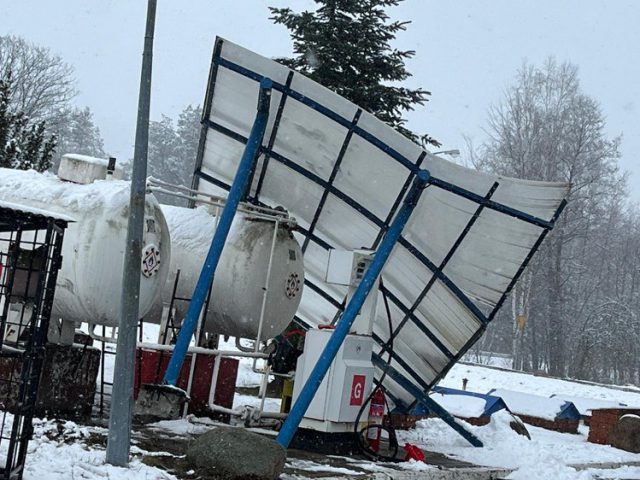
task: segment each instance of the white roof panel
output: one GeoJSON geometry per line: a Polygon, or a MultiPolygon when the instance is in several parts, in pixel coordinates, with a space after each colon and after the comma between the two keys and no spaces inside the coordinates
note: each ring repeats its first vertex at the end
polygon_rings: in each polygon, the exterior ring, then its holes
{"type": "MultiPolygon", "coordinates": [[[[385,296],[391,308],[394,333],[390,333],[385,307],[379,309],[374,332],[383,356],[384,346],[393,335],[395,358],[392,365],[410,381],[428,391],[457,360],[477,340],[559,214],[570,185],[527,181],[481,173],[452,163],[427,152],[367,112],[302,75],[228,41],[217,38],[203,119],[205,136],[197,161],[194,184],[203,192],[230,188],[256,112],[260,80],[268,76],[273,82],[270,116],[250,192],[250,201],[283,206],[299,221],[297,236],[305,253],[306,282],[298,318],[310,325],[334,321],[341,311],[346,288],[323,283],[328,249],[376,248],[394,217],[418,169],[427,169],[432,177],[383,272],[379,306],[385,296]]],[[[412,400],[398,382],[388,379],[388,386],[397,398],[412,400]]]]}

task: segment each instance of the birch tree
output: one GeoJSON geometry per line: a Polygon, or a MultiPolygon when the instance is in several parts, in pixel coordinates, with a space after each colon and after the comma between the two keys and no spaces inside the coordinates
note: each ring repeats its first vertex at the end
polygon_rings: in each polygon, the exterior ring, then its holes
{"type": "Polygon", "coordinates": [[[551,375],[566,375],[568,358],[577,315],[585,315],[583,294],[576,295],[576,287],[592,274],[591,254],[585,249],[603,226],[602,219],[613,199],[624,193],[625,179],[618,168],[620,138],[608,138],[604,132],[605,120],[598,103],[581,91],[576,67],[568,63],[558,63],[552,58],[540,67],[524,64],[518,72],[514,84],[506,90],[504,99],[490,110],[488,130],[490,137],[477,159],[479,168],[501,174],[534,180],[563,181],[572,183],[568,206],[513,293],[511,319],[513,323],[513,353],[520,367],[535,369],[545,368],[551,375]]]}

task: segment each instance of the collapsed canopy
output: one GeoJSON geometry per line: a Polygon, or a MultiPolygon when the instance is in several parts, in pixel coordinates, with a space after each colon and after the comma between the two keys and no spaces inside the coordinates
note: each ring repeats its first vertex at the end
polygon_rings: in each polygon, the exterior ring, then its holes
{"type": "MultiPolygon", "coordinates": [[[[385,308],[379,308],[374,331],[380,355],[388,351],[389,339],[393,336],[393,367],[422,390],[429,390],[480,336],[556,218],[569,188],[568,184],[527,181],[485,174],[453,164],[429,153],[362,109],[304,76],[219,37],[216,42],[203,117],[203,127],[193,184],[203,193],[219,193],[230,188],[255,116],[260,80],[266,76],[273,81],[270,116],[250,191],[252,201],[284,206],[299,223],[297,235],[305,253],[305,288],[297,318],[308,325],[333,322],[343,309],[346,287],[324,283],[329,249],[376,248],[402,202],[418,169],[428,169],[432,178],[383,271],[379,306],[386,296],[391,311],[392,333],[385,308]]],[[[410,395],[396,383],[397,379],[384,382],[396,399],[411,400],[410,395]]]]}

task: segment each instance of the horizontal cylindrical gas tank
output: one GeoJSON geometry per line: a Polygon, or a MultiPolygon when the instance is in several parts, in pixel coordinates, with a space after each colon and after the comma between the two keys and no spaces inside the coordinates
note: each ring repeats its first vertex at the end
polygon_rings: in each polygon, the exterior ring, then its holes
{"type": "MultiPolygon", "coordinates": [[[[253,219],[238,212],[233,223],[216,272],[205,328],[207,332],[246,338],[256,338],[258,330],[275,224],[271,221],[253,219]]],[[[162,297],[166,306],[170,302],[178,268],[180,273],[176,296],[186,298],[191,298],[215,230],[215,219],[204,206],[192,209],[162,205],[171,235],[172,251],[170,271],[162,297]]],[[[281,224],[278,228],[272,264],[261,338],[272,338],[283,331],[295,315],[301,298],[304,278],[304,267],[301,249],[288,227],[281,224]]],[[[176,317],[180,321],[184,318],[189,303],[182,301],[175,301],[176,317]]],[[[145,320],[158,321],[162,305],[159,303],[145,320]]]]}
{"type": "MultiPolygon", "coordinates": [[[[74,219],[65,232],[63,244],[63,261],[58,276],[51,318],[61,318],[70,321],[117,326],[120,318],[121,293],[123,266],[129,211],[130,182],[119,180],[97,180],[92,183],[80,184],[62,181],[53,174],[7,169],[0,169],[0,199],[63,214],[74,219]]],[[[159,296],[166,282],[170,259],[170,239],[167,225],[159,204],[153,195],[146,195],[142,256],[140,263],[140,316],[145,315],[159,296]]]]}

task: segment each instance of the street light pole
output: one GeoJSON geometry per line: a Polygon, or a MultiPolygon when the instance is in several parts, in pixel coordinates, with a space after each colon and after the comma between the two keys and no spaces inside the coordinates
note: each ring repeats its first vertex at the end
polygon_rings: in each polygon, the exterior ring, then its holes
{"type": "Polygon", "coordinates": [[[126,242],[121,299],[121,307],[114,373],[106,459],[108,463],[118,466],[127,466],[129,457],[133,404],[133,389],[136,339],[139,311],[140,274],[146,186],[152,64],[153,43],[157,0],[148,0],[147,16],[140,84],[134,155],[130,196],[130,212],[126,242]]]}

